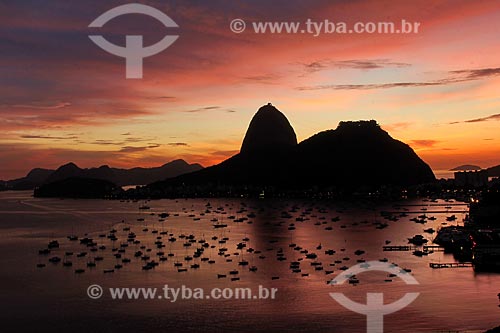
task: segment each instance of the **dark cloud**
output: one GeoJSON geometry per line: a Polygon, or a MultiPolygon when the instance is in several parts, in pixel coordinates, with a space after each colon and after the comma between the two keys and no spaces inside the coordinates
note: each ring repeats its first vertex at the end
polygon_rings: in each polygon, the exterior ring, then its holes
{"type": "Polygon", "coordinates": [[[485,69],[462,70],[450,71],[448,72],[448,76],[437,80],[418,82],[399,82],[387,83],[365,84],[335,84],[311,86],[296,87],[296,89],[301,91],[310,90],[323,90],[327,89],[336,90],[362,90],[381,89],[414,87],[437,86],[458,83],[483,79],[500,75],[500,68],[487,68],[485,69]]]}
{"type": "Polygon", "coordinates": [[[371,84],[344,84],[340,85],[336,84],[330,85],[304,86],[295,89],[303,91],[308,90],[323,90],[327,89],[338,90],[360,90],[383,89],[403,87],[414,87],[433,86],[442,85],[450,83],[460,82],[462,81],[454,81],[452,82],[448,80],[437,80],[439,81],[419,82],[399,82],[393,83],[371,84]]]}
{"type": "Polygon", "coordinates": [[[201,107],[196,109],[192,109],[183,111],[183,112],[192,113],[204,112],[211,111],[224,111],[229,113],[233,113],[236,112],[235,110],[231,109],[225,109],[220,106],[207,106],[205,107],[201,107]]]}
{"type": "MultiPolygon", "coordinates": [[[[116,145],[120,146],[126,143],[122,141],[110,140],[98,139],[88,143],[100,145],[116,145]]],[[[81,142],[84,143],[86,142],[81,142]]]]}
{"type": "Polygon", "coordinates": [[[316,62],[306,63],[302,63],[303,66],[306,72],[311,73],[319,71],[324,69],[328,67],[326,63],[325,65],[325,62],[319,61],[314,61],[316,62]]]}
{"type": "Polygon", "coordinates": [[[153,137],[146,138],[134,137],[128,137],[131,133],[123,133],[122,136],[126,137],[121,140],[120,140],[97,139],[93,141],[87,142],[83,142],[81,143],[86,143],[100,145],[117,145],[115,146],[129,145],[135,143],[146,142],[151,141],[156,139],[153,137]]]}
{"type": "Polygon", "coordinates": [[[125,141],[130,143],[143,142],[150,141],[155,138],[147,138],[133,137],[129,137],[125,139],[125,141]]]}
{"type": "Polygon", "coordinates": [[[20,138],[29,139],[43,139],[62,140],[69,140],[78,139],[78,136],[71,135],[67,136],[60,136],[40,135],[21,135],[20,138]]]}
{"type": "Polygon", "coordinates": [[[155,97],[147,97],[150,99],[167,99],[171,100],[172,99],[176,99],[176,97],[174,96],[157,96],[155,97]]]}
{"type": "Polygon", "coordinates": [[[67,102],[57,102],[53,103],[41,102],[30,102],[32,103],[20,104],[6,104],[0,105],[0,107],[5,108],[17,108],[26,109],[47,110],[53,110],[60,109],[71,106],[71,103],[67,102]]]}
{"type": "Polygon", "coordinates": [[[359,60],[354,59],[356,60],[344,60],[340,61],[324,60],[320,60],[308,63],[300,63],[306,73],[312,73],[316,72],[330,68],[343,69],[358,69],[367,70],[383,68],[392,67],[408,67],[412,64],[398,62],[394,62],[387,59],[359,60]]]}
{"type": "Polygon", "coordinates": [[[373,60],[356,60],[336,61],[332,63],[333,66],[339,68],[344,68],[365,69],[374,69],[392,67],[409,67],[412,65],[408,63],[396,62],[391,61],[388,59],[377,59],[373,60]]]}
{"type": "Polygon", "coordinates": [[[494,114],[489,116],[478,118],[462,121],[458,121],[450,122],[449,124],[469,123],[475,123],[488,121],[493,120],[500,120],[500,114],[494,114]]]}
{"type": "Polygon", "coordinates": [[[147,150],[147,147],[139,147],[129,146],[125,146],[120,149],[120,152],[124,152],[129,153],[142,151],[147,150]]]}
{"type": "Polygon", "coordinates": [[[203,107],[195,109],[187,110],[183,112],[187,112],[192,113],[201,112],[214,110],[218,110],[222,108],[219,106],[205,106],[207,107],[203,107]]]}
{"type": "Polygon", "coordinates": [[[485,117],[479,118],[463,121],[466,123],[471,123],[482,122],[492,120],[500,120],[500,114],[495,114],[485,117]]]}
{"type": "Polygon", "coordinates": [[[500,68],[484,68],[482,69],[474,69],[460,70],[450,71],[450,73],[465,76],[465,78],[472,80],[484,78],[484,77],[488,77],[500,75],[500,68]]]}
{"type": "Polygon", "coordinates": [[[170,146],[190,146],[186,143],[182,142],[172,142],[167,144],[170,146]]]}
{"type": "Polygon", "coordinates": [[[247,81],[251,81],[256,83],[269,84],[276,84],[277,82],[282,76],[275,74],[266,74],[262,75],[248,76],[242,78],[247,81]]]}
{"type": "Polygon", "coordinates": [[[70,112],[65,112],[53,107],[49,108],[45,107],[41,108],[24,107],[16,108],[13,107],[1,108],[0,124],[3,130],[11,130],[28,128],[51,129],[69,127],[76,125],[90,125],[94,126],[110,124],[116,121],[116,119],[132,118],[145,115],[151,115],[151,112],[139,109],[123,108],[120,103],[112,103],[100,105],[89,103],[82,103],[78,107],[72,106],[70,112]]]}
{"type": "Polygon", "coordinates": [[[126,153],[130,153],[146,151],[146,150],[151,149],[157,148],[161,146],[162,145],[156,144],[149,144],[151,145],[143,146],[125,146],[120,149],[119,152],[126,153]]]}

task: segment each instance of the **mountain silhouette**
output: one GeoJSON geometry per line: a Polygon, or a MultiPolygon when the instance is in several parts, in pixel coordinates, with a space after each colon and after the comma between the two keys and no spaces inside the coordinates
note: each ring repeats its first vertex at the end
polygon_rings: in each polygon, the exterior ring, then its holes
{"type": "Polygon", "coordinates": [[[244,185],[256,186],[278,184],[285,186],[289,183],[287,161],[292,157],[297,146],[296,135],[286,116],[269,103],[259,109],[250,122],[239,153],[217,165],[195,172],[174,178],[173,182],[159,182],[152,184],[148,189],[162,192],[164,185],[168,187],[180,185],[208,186],[227,185],[246,186],[244,185]]]}
{"type": "Polygon", "coordinates": [[[83,177],[83,174],[84,170],[78,167],[75,163],[71,162],[61,166],[48,176],[46,180],[42,183],[51,183],[57,181],[63,180],[72,177],[83,177]]]}
{"type": "Polygon", "coordinates": [[[0,181],[0,190],[31,190],[42,183],[55,171],[53,170],[39,168],[35,168],[30,171],[25,177],[7,181],[0,181]]]}
{"type": "Polygon", "coordinates": [[[490,177],[500,177],[500,165],[496,165],[498,166],[494,166],[487,169],[488,175],[490,177]]]}
{"type": "Polygon", "coordinates": [[[466,164],[467,165],[462,165],[455,167],[449,170],[452,171],[466,171],[475,170],[479,170],[483,169],[481,167],[476,165],[472,165],[466,164]]]}
{"type": "Polygon", "coordinates": [[[269,103],[261,107],[253,117],[246,133],[240,150],[242,154],[249,153],[289,150],[297,145],[297,140],[296,135],[286,116],[269,103]]]}
{"type": "Polygon", "coordinates": [[[41,185],[73,177],[87,178],[107,180],[119,186],[134,185],[142,185],[178,176],[179,175],[203,169],[202,165],[196,164],[189,164],[183,160],[179,159],[165,164],[159,167],[147,168],[138,167],[130,169],[111,168],[106,165],[96,168],[83,169],[71,162],[61,166],[55,170],[35,168],[28,173],[26,177],[21,178],[8,181],[0,182],[0,190],[8,190],[29,190],[41,185]]]}
{"type": "Polygon", "coordinates": [[[336,130],[323,131],[297,144],[295,133],[285,116],[273,106],[269,104],[260,108],[251,121],[239,153],[217,165],[195,172],[183,175],[164,181],[151,184],[143,192],[158,196],[167,195],[189,186],[207,189],[223,186],[253,187],[258,186],[270,186],[291,190],[318,187],[322,188],[337,187],[354,189],[365,186],[400,185],[404,186],[413,185],[434,181],[435,177],[430,167],[407,145],[390,137],[374,120],[341,122],[336,130]]]}
{"type": "Polygon", "coordinates": [[[356,186],[404,185],[403,186],[425,183],[435,180],[434,174],[429,166],[419,158],[412,148],[400,141],[394,139],[378,125],[374,119],[369,121],[350,121],[340,122],[336,130],[329,130],[321,132],[301,142],[298,148],[298,155],[302,161],[308,162],[298,164],[298,174],[307,175],[305,179],[306,183],[319,184],[323,183],[340,185],[343,187],[356,186]]]}
{"type": "Polygon", "coordinates": [[[180,175],[186,173],[202,169],[202,166],[198,164],[189,164],[183,160],[176,160],[155,168],[137,168],[127,169],[111,168],[106,165],[97,168],[81,169],[73,163],[66,164],[60,167],[46,179],[45,183],[49,183],[71,177],[75,177],[101,179],[110,181],[120,186],[131,185],[139,185],[151,183],[155,181],[162,180],[180,175]]]}

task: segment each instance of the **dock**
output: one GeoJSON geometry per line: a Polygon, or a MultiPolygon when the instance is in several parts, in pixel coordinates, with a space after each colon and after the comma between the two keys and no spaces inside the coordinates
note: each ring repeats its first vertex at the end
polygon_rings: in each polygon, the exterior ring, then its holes
{"type": "Polygon", "coordinates": [[[444,252],[445,250],[445,248],[441,246],[437,245],[424,245],[423,248],[424,251],[430,251],[428,250],[435,251],[444,252]]]}
{"type": "Polygon", "coordinates": [[[451,206],[467,206],[470,204],[466,203],[426,203],[422,204],[402,204],[394,205],[394,207],[409,207],[413,206],[417,207],[438,206],[444,206],[442,207],[451,206]]]}
{"type": "MultiPolygon", "coordinates": [[[[429,211],[431,210],[423,211],[404,211],[404,213],[409,214],[427,214],[432,215],[430,214],[447,213],[452,213],[465,214],[469,212],[469,210],[468,209],[460,210],[453,210],[449,209],[451,210],[435,210],[429,211]]],[[[388,214],[396,215],[402,213],[402,211],[387,211],[388,214]]],[[[449,221],[447,222],[451,222],[453,221],[449,221]]]]}
{"type": "Polygon", "coordinates": [[[434,269],[449,268],[469,268],[473,267],[473,264],[471,262],[467,262],[459,263],[453,262],[455,263],[429,263],[429,266],[434,269]]]}
{"type": "Polygon", "coordinates": [[[383,246],[383,251],[408,251],[415,250],[416,248],[416,246],[406,245],[402,246],[383,246]]]}
{"type": "Polygon", "coordinates": [[[420,248],[425,252],[433,251],[437,251],[444,252],[445,250],[446,249],[438,245],[425,245],[421,246],[411,245],[389,245],[387,246],[383,246],[383,251],[412,251],[419,250],[420,248]]]}

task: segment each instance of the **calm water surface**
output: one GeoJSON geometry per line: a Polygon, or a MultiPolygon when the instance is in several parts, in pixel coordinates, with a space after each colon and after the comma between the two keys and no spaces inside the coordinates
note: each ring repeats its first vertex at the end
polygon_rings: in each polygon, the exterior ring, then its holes
{"type": "Polygon", "coordinates": [[[384,252],[382,248],[388,240],[393,245],[406,245],[409,237],[422,233],[432,243],[433,236],[423,232],[427,227],[437,229],[447,222],[445,217],[455,214],[460,224],[468,207],[444,202],[414,201],[398,202],[402,206],[304,201],[215,199],[161,200],[147,202],[150,210],[138,210],[146,203],[92,200],[33,199],[28,192],[2,192],[0,196],[0,234],[2,301],[0,316],[5,331],[38,330],[108,331],[125,330],[148,331],[154,329],[165,331],[294,331],[365,332],[366,318],[343,308],[329,296],[329,292],[342,292],[354,301],[366,303],[366,292],[382,292],[387,303],[398,299],[408,292],[421,292],[417,300],[405,309],[385,317],[385,332],[411,332],[482,331],[500,325],[500,309],[497,295],[500,291],[500,274],[475,274],[471,268],[447,269],[431,269],[428,262],[454,262],[452,255],[439,252],[420,258],[409,252],[384,252]],[[86,295],[87,286],[99,283],[104,289],[112,287],[177,287],[204,288],[249,287],[256,291],[259,285],[278,289],[275,300],[178,300],[174,304],[167,300],[112,300],[108,293],[96,301],[86,295]],[[332,286],[326,283],[341,272],[340,267],[355,265],[360,260],[378,260],[382,257],[410,270],[420,285],[409,286],[396,278],[386,283],[387,273],[369,272],[358,275],[360,284],[332,286]],[[61,263],[52,264],[47,261],[53,255],[64,256],[65,251],[89,251],[86,247],[65,237],[72,234],[91,237],[107,249],[89,255],[105,257],[93,270],[85,266],[90,257],[78,258],[72,256],[73,267],[63,267],[61,263]],[[164,251],[175,255],[152,270],[142,271],[143,261],[133,255],[143,245],[151,249],[150,256],[157,259],[155,243],[160,234],[152,234],[153,229],[174,234],[178,241],[171,243],[163,235],[164,251]],[[123,256],[133,259],[121,269],[107,274],[102,272],[118,263],[111,249],[126,241],[129,226],[142,244],[129,246],[123,256]],[[194,235],[196,239],[205,239],[216,248],[206,248],[203,256],[217,261],[211,265],[198,259],[186,263],[184,257],[193,253],[199,244],[186,248],[179,234],[194,235]],[[61,246],[48,256],[38,256],[38,250],[46,247],[48,241],[58,239],[61,246]],[[405,210],[409,214],[394,221],[385,220],[380,214],[382,210],[395,212],[396,217],[405,210]],[[290,247],[291,242],[318,255],[316,260],[306,259],[304,254],[290,247]],[[409,220],[423,213],[437,218],[422,225],[409,220]],[[237,264],[242,259],[259,268],[255,273],[237,264]],[[98,237],[114,228],[119,241],[98,237]],[[289,262],[299,260],[302,273],[292,273],[289,262]],[[240,281],[231,281],[229,272],[238,269],[240,281]],[[174,262],[183,262],[188,272],[178,272],[174,262]],[[213,228],[212,218],[229,226],[225,228],[213,228]],[[218,256],[219,246],[228,248],[228,257],[218,256]],[[167,212],[171,215],[160,223],[157,213],[167,212]],[[240,251],[236,245],[247,237],[246,248],[240,251]],[[248,220],[238,223],[228,217],[240,218],[249,216],[248,220]],[[315,270],[314,261],[321,262],[322,270],[315,270]],[[74,274],[76,268],[85,268],[84,274],[74,274]],[[199,215],[207,209],[207,201],[211,204],[210,213],[199,215]],[[223,237],[230,238],[225,245],[217,242],[223,237]],[[377,229],[378,223],[388,223],[387,228],[377,229]],[[191,269],[190,264],[200,263],[200,269],[191,269]],[[337,251],[332,255],[324,254],[329,248],[337,251]],[[45,268],[37,268],[37,263],[47,263],[45,268]],[[227,278],[218,279],[217,274],[226,274],[227,278]],[[366,251],[360,255],[355,254],[356,249],[366,251]],[[248,252],[249,247],[262,253],[248,252]],[[290,218],[283,217],[283,212],[290,214],[290,218]],[[279,262],[278,255],[287,259],[279,262]]]}

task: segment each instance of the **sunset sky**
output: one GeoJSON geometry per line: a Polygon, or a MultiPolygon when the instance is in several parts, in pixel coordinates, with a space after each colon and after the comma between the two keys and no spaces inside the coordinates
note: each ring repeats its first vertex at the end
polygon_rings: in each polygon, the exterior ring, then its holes
{"type": "Polygon", "coordinates": [[[89,24],[104,12],[128,1],[7,0],[0,3],[0,180],[21,177],[34,167],[54,168],[71,160],[81,167],[108,165],[115,167],[157,166],[177,158],[207,166],[220,162],[237,152],[252,116],[261,105],[271,102],[288,117],[300,141],[320,131],[333,128],[342,120],[376,119],[394,138],[406,142],[436,171],[464,164],[475,164],[486,168],[500,163],[500,1],[363,1],[136,1],[159,9],[175,21],[180,28],[167,28],[153,18],[143,15],[127,15],[113,19],[102,28],[88,28],[89,24]],[[310,34],[255,34],[250,22],[262,21],[285,22],[304,22],[309,18],[316,21],[348,22],[409,21],[421,22],[418,34],[325,34],[315,37],[310,34]],[[125,79],[125,59],[104,52],[87,37],[91,34],[101,34],[115,44],[124,45],[126,35],[144,35],[145,45],[154,44],[167,34],[179,35],[178,41],[164,51],[144,60],[144,79],[125,79]],[[247,30],[237,35],[228,27],[235,17],[247,21],[247,30]]]}

